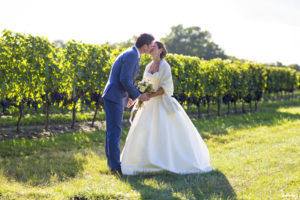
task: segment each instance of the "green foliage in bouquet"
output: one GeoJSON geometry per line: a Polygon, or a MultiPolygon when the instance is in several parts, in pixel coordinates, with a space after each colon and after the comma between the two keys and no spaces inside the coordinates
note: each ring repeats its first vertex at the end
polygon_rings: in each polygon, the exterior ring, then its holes
{"type": "MultiPolygon", "coordinates": [[[[143,80],[139,82],[138,81],[137,89],[142,93],[149,93],[151,92],[153,88],[152,84],[150,84],[148,80],[143,80]]],[[[139,101],[137,106],[138,106],[139,109],[142,106],[143,102],[141,101],[139,101]]]]}

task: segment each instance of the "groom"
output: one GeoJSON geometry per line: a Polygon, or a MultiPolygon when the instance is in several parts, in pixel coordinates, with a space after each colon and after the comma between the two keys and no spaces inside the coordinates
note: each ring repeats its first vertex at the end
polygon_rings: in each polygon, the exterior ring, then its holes
{"type": "Polygon", "coordinates": [[[104,104],[104,108],[106,115],[106,142],[105,149],[107,158],[107,162],[109,167],[112,172],[117,174],[122,175],[120,161],[120,140],[122,129],[122,125],[123,113],[125,106],[129,107],[138,99],[141,101],[148,101],[150,97],[146,94],[141,94],[133,85],[139,73],[139,67],[140,55],[145,53],[149,53],[152,47],[154,41],[154,37],[152,35],[144,33],[139,36],[136,41],[135,46],[126,50],[118,56],[113,65],[110,74],[109,78],[106,85],[102,96],[104,104]]]}

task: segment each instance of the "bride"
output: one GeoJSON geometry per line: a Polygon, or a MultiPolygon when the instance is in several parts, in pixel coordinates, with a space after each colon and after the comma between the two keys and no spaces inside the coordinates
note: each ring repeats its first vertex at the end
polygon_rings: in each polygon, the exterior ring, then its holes
{"type": "Polygon", "coordinates": [[[153,59],[146,67],[144,72],[143,79],[151,83],[155,92],[150,94],[150,100],[143,103],[142,107],[138,110],[130,128],[129,132],[127,136],[125,145],[121,154],[121,165],[122,173],[126,175],[133,175],[144,172],[150,172],[167,171],[180,174],[197,173],[209,172],[214,169],[210,166],[209,159],[209,153],[206,145],[195,127],[179,103],[172,97],[173,93],[173,85],[170,65],[164,59],[167,53],[164,45],[160,42],[156,41],[150,53],[153,59]]]}

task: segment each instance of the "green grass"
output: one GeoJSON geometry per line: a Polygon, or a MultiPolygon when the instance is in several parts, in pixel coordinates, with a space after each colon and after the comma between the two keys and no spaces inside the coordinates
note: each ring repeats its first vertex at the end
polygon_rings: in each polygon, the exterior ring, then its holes
{"type": "MultiPolygon", "coordinates": [[[[206,174],[188,175],[178,175],[170,173],[166,173],[138,176],[126,176],[120,179],[110,173],[106,165],[106,160],[104,150],[104,131],[99,131],[88,133],[77,132],[44,139],[30,140],[14,140],[0,142],[0,199],[69,199],[73,197],[92,199],[300,199],[300,175],[300,100],[293,100],[289,101],[262,104],[264,112],[248,113],[249,114],[203,119],[192,119],[199,132],[205,140],[210,152],[212,166],[217,170],[206,174]]],[[[128,127],[123,130],[122,143],[123,147],[128,127]]]]}

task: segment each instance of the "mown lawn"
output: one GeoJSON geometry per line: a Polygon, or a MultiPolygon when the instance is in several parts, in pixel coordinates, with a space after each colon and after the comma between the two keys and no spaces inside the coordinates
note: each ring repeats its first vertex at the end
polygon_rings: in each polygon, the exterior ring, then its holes
{"type": "MultiPolygon", "coordinates": [[[[206,119],[193,119],[194,123],[205,140],[210,152],[212,166],[217,170],[207,174],[179,175],[167,173],[119,178],[111,174],[106,166],[106,160],[104,150],[104,131],[97,131],[89,133],[73,133],[61,135],[51,138],[32,140],[13,140],[0,142],[0,199],[134,199],[300,199],[300,100],[291,100],[291,101],[263,104],[265,112],[251,113],[240,115],[206,119]]],[[[129,128],[125,128],[122,137],[123,146],[129,128]]]]}

